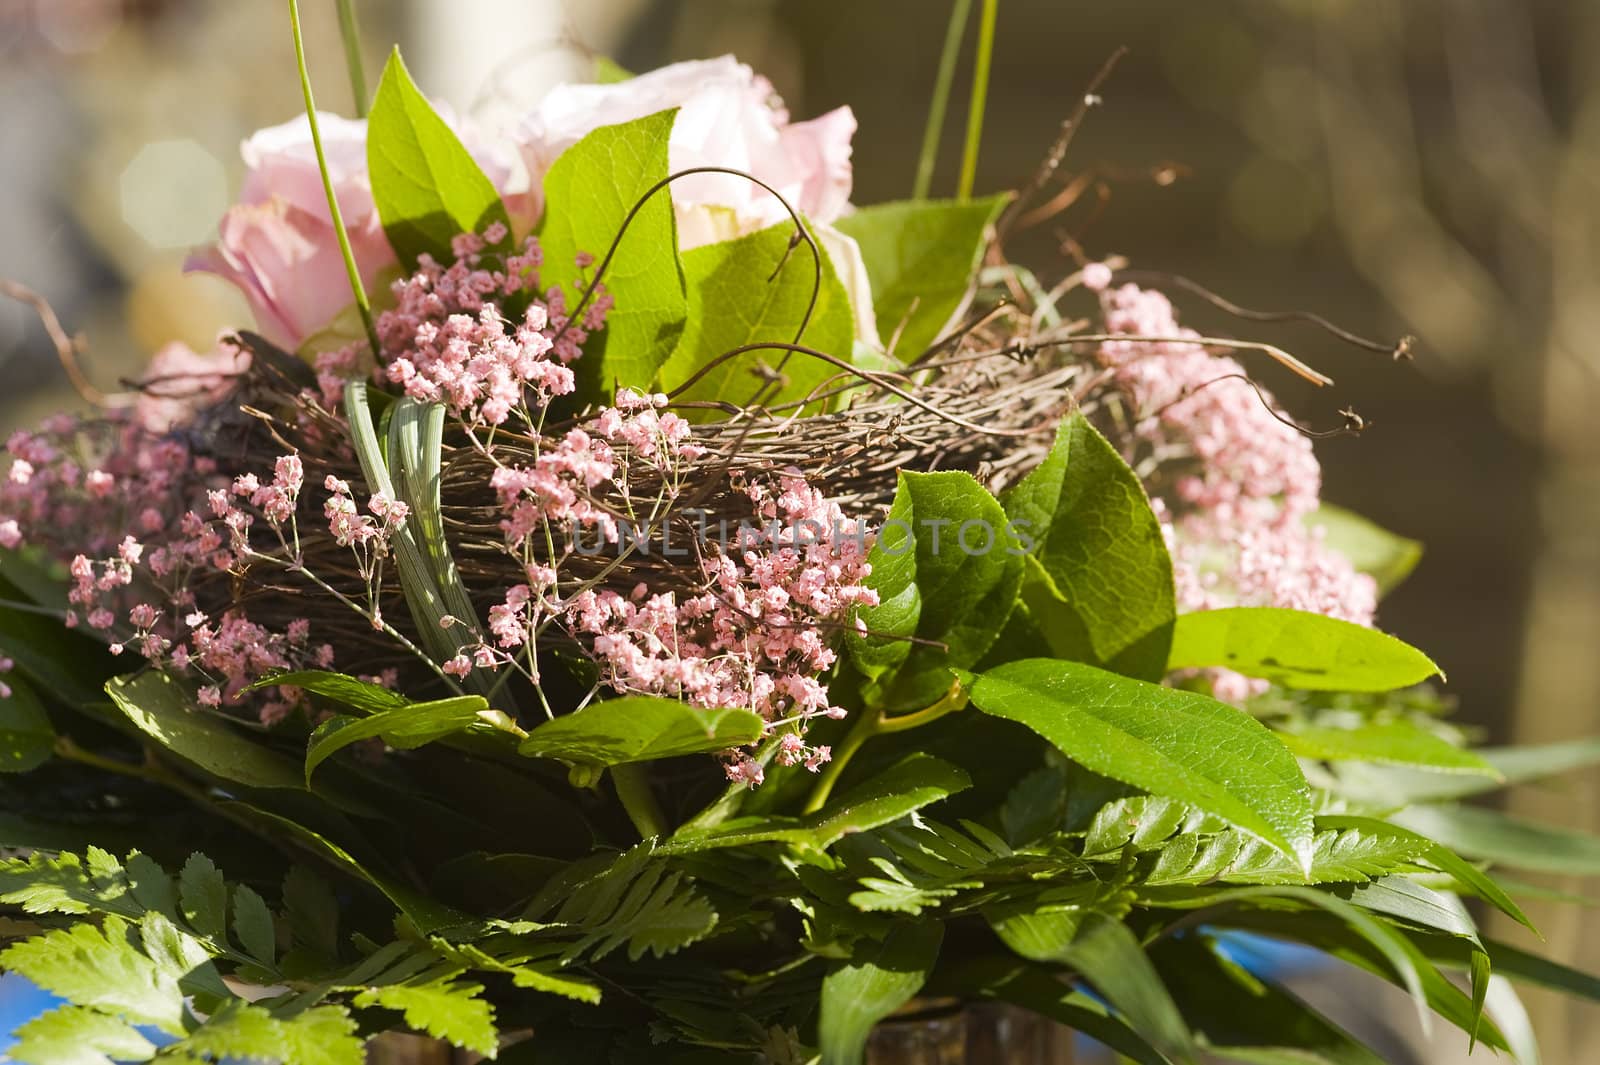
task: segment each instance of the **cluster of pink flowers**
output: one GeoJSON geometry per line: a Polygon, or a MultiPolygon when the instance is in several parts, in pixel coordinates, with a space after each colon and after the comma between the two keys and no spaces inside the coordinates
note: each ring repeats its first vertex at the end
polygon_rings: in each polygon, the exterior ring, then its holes
{"type": "MultiPolygon", "coordinates": [[[[1285,607],[1316,612],[1361,624],[1371,624],[1376,610],[1376,583],[1323,543],[1323,531],[1308,520],[1320,503],[1321,471],[1309,439],[1267,408],[1271,399],[1246,380],[1246,371],[1235,359],[1208,351],[1194,331],[1181,326],[1167,296],[1129,284],[1111,288],[1109,271],[1098,264],[1085,272],[1086,284],[1099,291],[1107,332],[1130,337],[1102,343],[1099,354],[1133,404],[1136,436],[1161,454],[1181,452],[1195,463],[1174,481],[1169,497],[1155,499],[1173,557],[1180,610],[1191,611],[1237,605],[1285,607]]],[[[1218,695],[1237,699],[1260,687],[1232,674],[1215,677],[1218,695]]]]}

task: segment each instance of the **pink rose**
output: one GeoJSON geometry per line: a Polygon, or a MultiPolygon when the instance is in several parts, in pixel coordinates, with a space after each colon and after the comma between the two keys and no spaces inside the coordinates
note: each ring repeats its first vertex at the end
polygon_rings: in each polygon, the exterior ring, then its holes
{"type": "MultiPolygon", "coordinates": [[[[674,171],[708,164],[747,171],[776,188],[794,207],[816,222],[829,223],[846,210],[852,184],[851,142],[857,123],[848,106],[805,122],[791,123],[768,81],[729,55],[715,59],[677,63],[617,84],[558,85],[518,126],[517,136],[535,186],[561,153],[595,128],[629,121],[672,107],[679,108],[669,147],[669,163],[674,171]]],[[[671,192],[679,220],[681,245],[688,248],[751,232],[788,218],[782,203],[759,186],[736,176],[709,174],[686,177],[674,183],[671,192]]]]}
{"type": "MultiPolygon", "coordinates": [[[[286,123],[258,131],[241,144],[241,154],[247,168],[239,204],[229,210],[220,223],[218,243],[191,256],[185,268],[214,273],[236,285],[248,299],[260,330],[271,341],[292,350],[333,321],[352,301],[348,278],[329,211],[307,119],[302,115],[286,123]]],[[[318,121],[333,187],[362,280],[370,294],[380,272],[396,261],[375,207],[367,170],[366,123],[319,111],[318,121]]],[[[474,153],[493,183],[503,191],[512,171],[505,162],[481,152],[474,153]]]]}

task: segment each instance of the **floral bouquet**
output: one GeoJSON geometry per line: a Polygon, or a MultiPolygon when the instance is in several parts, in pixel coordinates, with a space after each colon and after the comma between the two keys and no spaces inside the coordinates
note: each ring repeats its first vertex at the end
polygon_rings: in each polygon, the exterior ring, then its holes
{"type": "MultiPolygon", "coordinates": [[[[257,319],[206,354],[168,347],[131,389],[12,437],[0,500],[3,777],[0,964],[61,1000],[17,1031],[13,1059],[38,1065],[158,1061],[354,1065],[373,1035],[403,1029],[508,1062],[897,1062],[894,1034],[939,1022],[973,1060],[1044,1061],[1015,1042],[1021,1011],[1087,1035],[1134,1061],[1379,1062],[1377,1053],[1239,957],[1241,936],[1293,942],[1370,971],[1490,1049],[1538,1060],[1509,978],[1595,996],[1595,981],[1481,933],[1474,910],[1527,919],[1485,866],[1534,858],[1515,821],[1458,800],[1600,759],[1594,743],[1475,751],[1446,719],[1427,656],[1373,626],[1378,599],[1416,563],[1418,546],[1321,502],[1313,432],[1276,404],[1263,381],[1282,373],[1332,383],[1276,346],[1185,329],[1161,288],[1259,320],[1190,281],[1080,256],[1033,272],[1006,259],[1007,238],[1056,214],[1082,185],[1057,174],[1098,78],[1036,174],[1015,195],[971,196],[986,54],[980,64],[959,197],[852,207],[849,109],[793,122],[766,81],[729,57],[554,89],[511,134],[491,136],[430,106],[395,54],[362,121],[316,111],[291,3],[307,113],[247,140],[244,194],[192,265],[236,283],[257,319]]],[[[1407,355],[1301,315],[1353,349],[1407,355]]]]}

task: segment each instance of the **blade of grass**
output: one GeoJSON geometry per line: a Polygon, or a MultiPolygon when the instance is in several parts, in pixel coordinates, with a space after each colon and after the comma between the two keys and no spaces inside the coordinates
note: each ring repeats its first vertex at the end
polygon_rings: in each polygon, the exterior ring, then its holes
{"type": "Polygon", "coordinates": [[[999,0],[983,0],[968,116],[965,142],[957,196],[962,201],[970,199],[975,180],[977,162],[985,114],[999,0]]]}
{"type": "Polygon", "coordinates": [[[347,68],[351,83],[356,118],[365,118],[368,111],[368,98],[360,42],[360,34],[353,0],[338,0],[338,10],[341,36],[344,47],[347,68]]]}
{"type": "Polygon", "coordinates": [[[354,298],[375,359],[380,350],[371,310],[355,259],[333,186],[320,133],[315,103],[307,66],[300,18],[297,0],[287,0],[298,69],[310,131],[326,197],[354,298]]]}
{"type": "Polygon", "coordinates": [[[971,0],[955,0],[948,25],[921,147],[913,192],[913,199],[926,199],[929,192],[961,44],[971,9],[971,0]]]}

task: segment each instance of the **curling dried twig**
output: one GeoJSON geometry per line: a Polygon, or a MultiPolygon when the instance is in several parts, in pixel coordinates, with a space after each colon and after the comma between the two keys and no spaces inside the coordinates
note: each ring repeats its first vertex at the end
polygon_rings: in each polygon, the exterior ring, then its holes
{"type": "Polygon", "coordinates": [[[102,409],[112,409],[130,406],[137,399],[133,393],[105,393],[95,386],[84,373],[79,362],[79,356],[82,346],[81,339],[68,335],[53,309],[41,295],[23,284],[7,279],[0,279],[0,294],[29,306],[35,311],[54,346],[59,362],[76,392],[87,402],[102,409]]]}

